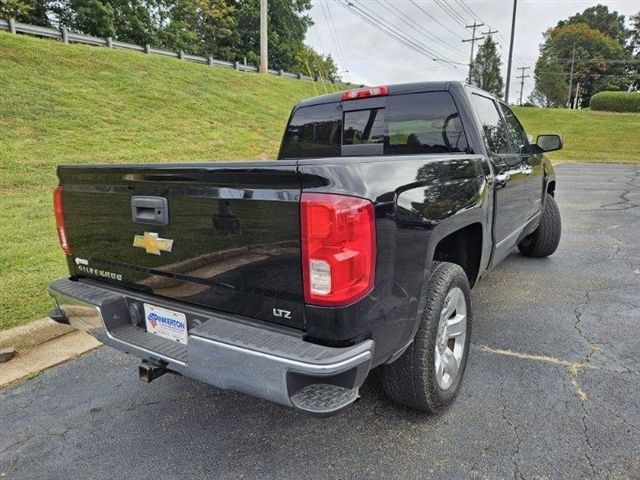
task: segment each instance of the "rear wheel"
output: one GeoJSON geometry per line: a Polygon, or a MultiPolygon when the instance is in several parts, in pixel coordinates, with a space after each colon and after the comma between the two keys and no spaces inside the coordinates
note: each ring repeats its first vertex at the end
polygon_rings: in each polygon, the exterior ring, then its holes
{"type": "Polygon", "coordinates": [[[553,254],[556,250],[559,244],[561,236],[561,219],[558,207],[553,196],[546,193],[545,204],[539,226],[533,233],[526,237],[518,244],[518,248],[523,255],[531,257],[545,257],[553,254]]]}
{"type": "Polygon", "coordinates": [[[458,265],[445,262],[435,262],[429,283],[424,313],[413,343],[396,361],[383,367],[382,372],[382,382],[385,393],[394,401],[418,410],[434,413],[451,403],[457,395],[466,364],[470,340],[472,319],[469,281],[463,269],[458,265]]]}

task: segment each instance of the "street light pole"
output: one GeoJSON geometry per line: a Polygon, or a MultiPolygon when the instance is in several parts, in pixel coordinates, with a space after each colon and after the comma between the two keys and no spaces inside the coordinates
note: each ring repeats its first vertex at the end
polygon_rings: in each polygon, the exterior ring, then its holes
{"type": "Polygon", "coordinates": [[[512,61],[514,41],[515,26],[517,6],[517,0],[514,0],[513,5],[512,23],[511,28],[510,43],[508,59],[507,75],[505,93],[505,103],[508,104],[509,102],[509,95],[511,75],[512,61]]]}
{"type": "Polygon", "coordinates": [[[260,0],[260,74],[268,74],[268,46],[267,23],[268,11],[267,0],[260,0]]]}

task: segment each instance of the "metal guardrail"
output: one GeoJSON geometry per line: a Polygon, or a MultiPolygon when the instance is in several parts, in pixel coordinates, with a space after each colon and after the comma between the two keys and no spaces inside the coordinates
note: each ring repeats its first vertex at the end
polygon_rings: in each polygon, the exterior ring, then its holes
{"type": "MultiPolygon", "coordinates": [[[[13,34],[23,34],[56,39],[68,43],[72,42],[110,48],[131,50],[149,54],[158,55],[206,65],[223,67],[248,72],[258,72],[258,68],[252,65],[215,59],[211,57],[206,57],[188,54],[183,52],[175,52],[154,48],[147,45],[143,46],[115,40],[111,37],[103,38],[86,35],[70,31],[65,28],[57,29],[21,23],[12,19],[6,20],[0,19],[0,30],[6,30],[13,34]]],[[[319,80],[301,74],[268,69],[268,74],[304,80],[319,80]]],[[[352,86],[352,83],[340,82],[345,85],[352,86]]]]}

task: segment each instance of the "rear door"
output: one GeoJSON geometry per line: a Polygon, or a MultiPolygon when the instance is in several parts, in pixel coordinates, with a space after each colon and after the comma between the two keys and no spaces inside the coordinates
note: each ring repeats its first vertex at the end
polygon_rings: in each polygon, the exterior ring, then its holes
{"type": "Polygon", "coordinates": [[[77,275],[134,289],[187,303],[300,328],[304,326],[302,314],[303,299],[300,260],[299,208],[300,187],[294,162],[231,164],[133,166],[61,166],[58,172],[62,186],[67,232],[77,275]]]}
{"type": "Polygon", "coordinates": [[[492,263],[495,264],[504,258],[515,245],[527,219],[527,207],[525,201],[525,176],[522,157],[513,151],[506,126],[494,99],[474,92],[471,96],[485,143],[495,169],[495,188],[494,239],[495,246],[492,263]]]}

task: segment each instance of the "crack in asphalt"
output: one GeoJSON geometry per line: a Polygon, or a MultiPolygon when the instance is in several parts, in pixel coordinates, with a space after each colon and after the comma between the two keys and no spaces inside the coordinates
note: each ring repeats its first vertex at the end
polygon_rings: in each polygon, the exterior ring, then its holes
{"type": "Polygon", "coordinates": [[[606,204],[600,205],[599,210],[615,210],[619,211],[628,210],[633,208],[640,207],[640,204],[635,203],[630,200],[627,196],[636,191],[634,190],[626,190],[619,196],[619,201],[606,204]],[[620,206],[620,208],[612,208],[617,206],[620,206]]]}
{"type": "Polygon", "coordinates": [[[586,394],[584,399],[581,398],[581,407],[583,411],[582,422],[584,431],[583,433],[587,447],[588,447],[585,451],[585,457],[589,465],[592,472],[593,477],[597,476],[596,475],[596,469],[592,459],[590,455],[589,451],[594,450],[589,436],[589,432],[587,424],[587,420],[588,414],[586,407],[586,394]]]}
{"type": "Polygon", "coordinates": [[[502,382],[499,389],[502,405],[501,414],[503,419],[512,430],[516,439],[515,445],[511,452],[511,457],[514,468],[513,476],[514,480],[523,480],[525,478],[521,472],[518,464],[517,457],[519,455],[521,442],[521,438],[516,424],[512,422],[506,412],[506,398],[504,394],[504,382],[502,382]]]}
{"type": "Polygon", "coordinates": [[[1,450],[0,454],[3,454],[13,448],[29,441],[33,438],[33,435],[27,437],[17,441],[1,450]]]}
{"type": "MultiPolygon", "coordinates": [[[[587,420],[588,414],[586,404],[588,397],[579,384],[578,373],[580,369],[597,369],[587,362],[572,362],[554,357],[549,356],[529,354],[505,350],[495,349],[482,345],[480,351],[514,357],[562,366],[567,369],[572,387],[579,400],[583,414],[581,420],[583,428],[583,434],[587,448],[584,455],[594,477],[596,474],[596,469],[590,454],[593,449],[587,424],[587,420]]],[[[510,420],[506,414],[506,399],[504,395],[504,381],[499,390],[502,402],[502,417],[513,430],[516,437],[516,446],[514,451],[512,451],[512,459],[515,468],[514,475],[515,479],[524,478],[520,472],[516,459],[520,446],[521,440],[516,425],[510,420]]],[[[477,348],[477,345],[472,344],[477,348]]]]}
{"type": "MultiPolygon", "coordinates": [[[[580,326],[582,319],[582,315],[581,308],[586,307],[591,301],[591,294],[596,292],[587,290],[585,293],[585,301],[577,305],[574,309],[574,313],[575,319],[573,327],[578,333],[581,338],[589,344],[590,349],[585,358],[585,363],[590,363],[592,355],[597,351],[601,351],[599,345],[594,342],[585,334],[580,326]]],[[[581,394],[577,395],[584,401],[586,398],[586,394],[580,390],[581,394]],[[584,394],[584,400],[582,397],[584,394]]],[[[577,369],[576,371],[576,378],[577,376],[577,369]]]]}
{"type": "Polygon", "coordinates": [[[597,407],[605,410],[612,415],[620,420],[626,425],[634,429],[635,430],[640,432],[640,426],[633,423],[628,420],[620,415],[608,405],[600,402],[593,402],[597,407]]]}
{"type": "Polygon", "coordinates": [[[634,202],[627,197],[635,191],[640,185],[635,183],[637,180],[640,181],[640,170],[634,170],[631,175],[625,175],[608,178],[605,182],[629,186],[634,188],[623,190],[623,193],[619,195],[618,201],[600,205],[599,209],[591,209],[587,211],[597,211],[604,210],[622,211],[629,210],[633,208],[640,207],[640,204],[634,202]],[[620,178],[627,180],[626,182],[621,182],[620,178]],[[621,208],[613,208],[617,206],[621,208]]]}

